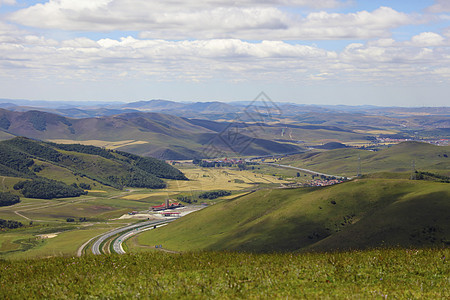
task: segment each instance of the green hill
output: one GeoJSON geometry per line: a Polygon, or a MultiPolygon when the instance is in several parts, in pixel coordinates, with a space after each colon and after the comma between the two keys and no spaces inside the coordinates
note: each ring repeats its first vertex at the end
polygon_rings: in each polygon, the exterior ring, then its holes
{"type": "Polygon", "coordinates": [[[450,185],[445,183],[388,179],[361,179],[323,188],[282,189],[261,190],[239,198],[221,203],[187,216],[163,228],[147,232],[138,237],[138,243],[148,245],[162,244],[166,248],[176,250],[221,250],[226,249],[231,250],[265,252],[313,249],[320,250],[376,247],[381,245],[390,246],[415,246],[450,244],[450,185]]]}
{"type": "Polygon", "coordinates": [[[185,176],[177,169],[160,160],[148,157],[143,157],[120,151],[106,150],[98,147],[79,145],[67,145],[43,142],[21,137],[0,142],[0,176],[6,176],[33,179],[43,178],[52,179],[57,179],[66,183],[75,182],[75,177],[85,177],[96,182],[118,188],[125,186],[135,187],[162,188],[166,186],[162,178],[171,179],[186,180],[185,176]]]}
{"type": "Polygon", "coordinates": [[[362,174],[381,172],[410,172],[412,167],[413,160],[417,170],[423,170],[435,172],[450,176],[450,146],[437,146],[426,143],[414,142],[404,142],[376,152],[372,151],[352,149],[339,149],[322,152],[311,152],[290,156],[282,159],[279,163],[313,170],[324,173],[345,176],[355,176],[358,168],[358,155],[361,159],[361,168],[362,174]]]}

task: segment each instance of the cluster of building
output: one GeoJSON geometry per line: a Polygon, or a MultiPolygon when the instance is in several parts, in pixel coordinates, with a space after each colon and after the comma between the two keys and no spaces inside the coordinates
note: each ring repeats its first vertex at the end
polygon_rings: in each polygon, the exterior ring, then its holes
{"type": "Polygon", "coordinates": [[[174,209],[179,207],[183,207],[183,205],[181,203],[177,202],[170,203],[170,200],[168,199],[166,199],[165,203],[161,204],[162,205],[153,206],[151,207],[152,211],[160,211],[168,209],[174,209]]]}
{"type": "Polygon", "coordinates": [[[340,179],[316,179],[304,184],[304,186],[328,186],[344,182],[346,180],[340,179]]]}
{"type": "Polygon", "coordinates": [[[409,141],[414,141],[427,143],[442,146],[448,146],[449,144],[449,139],[402,139],[388,138],[384,138],[378,137],[377,140],[378,143],[397,143],[409,141]]]}

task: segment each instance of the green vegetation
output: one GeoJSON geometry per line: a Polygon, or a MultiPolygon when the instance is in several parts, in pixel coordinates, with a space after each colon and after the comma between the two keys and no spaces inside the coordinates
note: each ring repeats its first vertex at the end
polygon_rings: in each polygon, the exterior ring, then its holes
{"type": "Polygon", "coordinates": [[[182,255],[157,252],[134,255],[120,255],[86,256],[79,258],[65,257],[34,260],[8,261],[0,261],[0,297],[18,299],[50,298],[71,299],[82,297],[91,298],[167,298],[174,299],[183,298],[194,299],[229,298],[237,299],[262,298],[357,298],[361,299],[384,298],[441,299],[450,297],[450,289],[448,283],[448,258],[450,254],[449,249],[374,249],[376,250],[322,253],[288,254],[261,254],[214,252],[186,253],[182,255]]]}
{"type": "Polygon", "coordinates": [[[16,195],[14,195],[10,193],[4,192],[0,192],[0,207],[3,206],[8,206],[16,204],[20,202],[20,197],[16,195]]]}
{"type": "Polygon", "coordinates": [[[83,189],[76,187],[67,185],[61,182],[53,180],[45,179],[38,179],[34,180],[21,181],[14,185],[14,189],[20,190],[25,197],[30,198],[47,199],[60,198],[77,197],[88,194],[83,189]]]}
{"type": "Polygon", "coordinates": [[[52,180],[52,172],[45,172],[45,168],[50,168],[54,171],[72,173],[72,177],[78,176],[88,178],[99,183],[121,189],[125,186],[148,188],[163,188],[167,186],[161,178],[181,180],[187,180],[183,173],[166,163],[153,158],[145,158],[124,152],[118,152],[92,146],[76,145],[61,145],[36,141],[21,137],[0,142],[0,175],[27,178],[47,177],[52,180]],[[38,161],[40,165],[33,165],[38,161]]]}
{"type": "Polygon", "coordinates": [[[431,180],[436,181],[436,180],[441,182],[450,183],[450,177],[442,175],[429,172],[421,171],[416,171],[414,177],[418,180],[431,180]]]}
{"type": "Polygon", "coordinates": [[[361,168],[362,174],[381,172],[411,172],[412,164],[418,169],[450,176],[450,146],[437,146],[425,143],[413,142],[405,142],[380,151],[372,151],[352,149],[339,149],[322,152],[308,152],[303,154],[293,155],[282,159],[279,163],[304,168],[323,173],[332,174],[342,176],[355,176],[358,169],[358,157],[361,157],[361,168]]]}
{"type": "Polygon", "coordinates": [[[231,192],[229,191],[220,190],[216,191],[211,191],[202,193],[197,196],[201,199],[210,199],[210,200],[225,196],[227,196],[231,195],[231,192]]]}
{"type": "Polygon", "coordinates": [[[199,201],[196,199],[205,199],[212,200],[216,199],[220,197],[229,196],[232,194],[230,191],[221,190],[217,190],[215,191],[211,191],[203,192],[199,194],[195,197],[193,196],[189,196],[181,195],[177,197],[177,200],[187,203],[195,203],[199,201]]]}
{"type": "Polygon", "coordinates": [[[353,181],[321,188],[279,189],[261,190],[233,200],[225,201],[184,217],[162,228],[146,232],[136,237],[138,245],[147,246],[162,244],[169,249],[180,251],[199,250],[229,250],[265,252],[316,249],[322,250],[377,247],[381,245],[392,246],[418,247],[450,244],[450,225],[448,218],[450,192],[449,185],[445,183],[396,179],[359,179],[353,181]]]}
{"type": "Polygon", "coordinates": [[[8,220],[0,219],[0,229],[15,229],[23,226],[24,225],[20,222],[19,222],[12,220],[8,220]]]}

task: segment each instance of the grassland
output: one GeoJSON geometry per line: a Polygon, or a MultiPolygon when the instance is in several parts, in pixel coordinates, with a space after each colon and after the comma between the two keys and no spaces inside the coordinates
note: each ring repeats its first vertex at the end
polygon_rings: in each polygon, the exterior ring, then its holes
{"type": "Polygon", "coordinates": [[[448,257],[450,253],[449,249],[374,249],[376,250],[322,253],[251,254],[247,253],[215,252],[186,253],[182,255],[157,252],[134,255],[124,255],[86,256],[79,258],[64,257],[34,260],[10,261],[0,261],[0,298],[5,299],[26,299],[45,298],[50,299],[99,298],[103,299],[110,298],[136,299],[140,298],[201,299],[219,298],[223,299],[318,298],[357,299],[391,298],[408,299],[448,299],[450,294],[448,257]]]}
{"type": "Polygon", "coordinates": [[[282,159],[280,163],[313,170],[319,172],[344,176],[355,176],[358,168],[358,157],[361,157],[361,170],[363,174],[381,172],[407,172],[411,170],[413,160],[417,170],[425,170],[440,173],[446,175],[450,175],[450,146],[437,146],[425,143],[411,142],[405,142],[377,152],[353,149],[341,149],[318,152],[310,152],[303,154],[290,156],[282,159]]]}
{"type": "Polygon", "coordinates": [[[182,218],[162,228],[146,232],[134,238],[129,247],[131,251],[139,245],[144,247],[159,244],[171,250],[183,251],[198,250],[229,250],[265,252],[316,249],[322,250],[377,247],[381,245],[392,246],[407,246],[445,245],[450,243],[450,225],[448,213],[450,209],[450,191],[449,184],[398,179],[362,179],[322,188],[278,189],[261,190],[236,199],[222,202],[182,218]]]}

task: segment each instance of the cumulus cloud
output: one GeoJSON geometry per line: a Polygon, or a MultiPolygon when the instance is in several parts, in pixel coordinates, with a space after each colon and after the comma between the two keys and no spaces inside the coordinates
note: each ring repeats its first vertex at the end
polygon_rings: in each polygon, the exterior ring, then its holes
{"type": "MultiPolygon", "coordinates": [[[[321,81],[345,81],[373,83],[389,83],[421,80],[420,82],[439,80],[450,77],[446,70],[450,70],[450,52],[448,40],[435,33],[426,32],[413,37],[410,41],[397,42],[389,38],[374,40],[367,43],[352,43],[340,52],[326,50],[313,46],[266,40],[259,42],[248,42],[237,39],[220,39],[172,41],[159,39],[139,39],[132,37],[125,37],[118,39],[107,38],[96,40],[85,38],[76,38],[59,42],[26,33],[17,35],[8,42],[0,42],[0,76],[27,78],[53,77],[58,78],[77,78],[88,81],[104,80],[106,78],[122,80],[126,78],[153,78],[153,80],[171,81],[175,80],[200,81],[215,78],[233,81],[260,80],[274,82],[293,82],[297,84],[304,84],[321,81]]],[[[3,39],[7,39],[8,35],[4,29],[3,39]]]]}
{"type": "Polygon", "coordinates": [[[423,47],[440,46],[444,44],[445,38],[440,35],[436,33],[430,32],[425,32],[418,35],[412,37],[411,42],[416,46],[423,47]]]}
{"type": "Polygon", "coordinates": [[[216,38],[233,38],[258,40],[265,39],[285,40],[290,39],[356,39],[389,36],[392,28],[416,22],[413,17],[387,7],[381,7],[371,12],[366,11],[344,14],[321,11],[311,13],[305,16],[282,8],[284,6],[304,6],[327,7],[339,5],[341,2],[333,0],[316,1],[304,0],[279,0],[265,1],[261,4],[254,0],[229,2],[216,0],[201,2],[194,1],[184,2],[173,0],[169,1],[119,0],[50,0],[45,3],[36,5],[17,11],[10,16],[10,20],[26,26],[80,31],[112,31],[117,30],[140,31],[140,38],[184,39],[193,38],[203,39],[216,38]]]}

